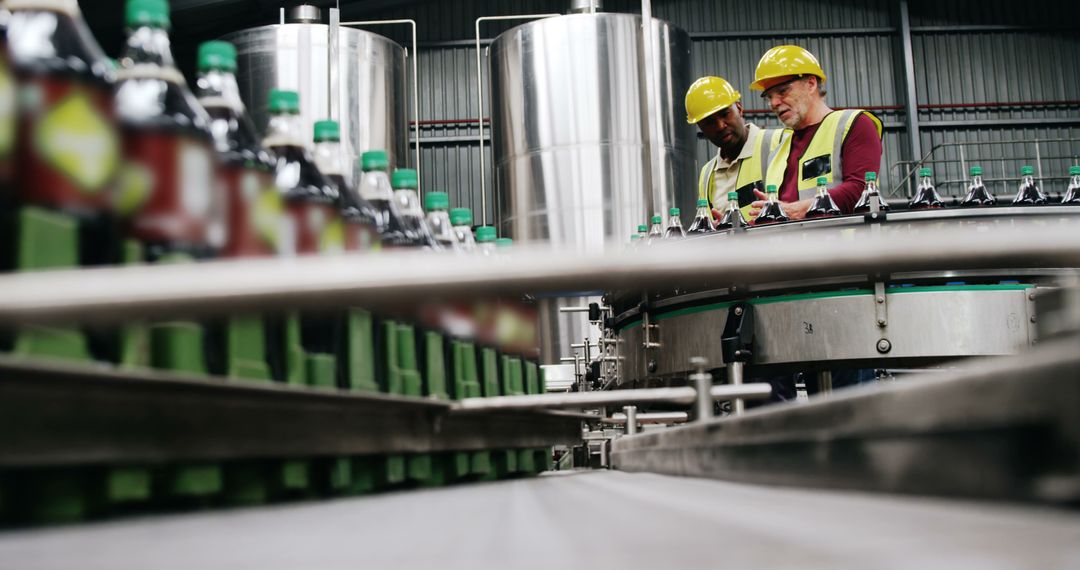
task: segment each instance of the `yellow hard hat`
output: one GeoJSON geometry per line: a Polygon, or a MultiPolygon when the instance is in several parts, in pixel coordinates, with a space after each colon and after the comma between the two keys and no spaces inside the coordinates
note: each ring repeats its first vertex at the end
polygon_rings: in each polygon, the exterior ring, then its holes
{"type": "Polygon", "coordinates": [[[780,45],[772,48],[765,53],[760,60],[755,71],[755,80],[749,87],[754,90],[763,91],[779,82],[774,80],[787,77],[803,75],[813,75],[818,77],[823,84],[826,80],[826,76],[817,59],[812,53],[802,47],[791,45],[780,45]]]}
{"type": "Polygon", "coordinates": [[[722,78],[713,76],[706,76],[698,79],[691,85],[685,97],[685,104],[688,124],[694,124],[711,115],[732,105],[740,100],[740,93],[733,88],[727,81],[722,78]]]}

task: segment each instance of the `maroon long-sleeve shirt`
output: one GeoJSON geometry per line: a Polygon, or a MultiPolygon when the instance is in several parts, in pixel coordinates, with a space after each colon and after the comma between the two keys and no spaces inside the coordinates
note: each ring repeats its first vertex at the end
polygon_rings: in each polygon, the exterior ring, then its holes
{"type": "MultiPolygon", "coordinates": [[[[861,113],[855,120],[843,143],[841,151],[843,182],[830,190],[830,194],[842,213],[850,214],[865,187],[865,172],[879,170],[882,153],[882,143],[873,120],[861,113]]],[[[794,131],[786,171],[778,196],[781,201],[794,202],[799,200],[798,181],[799,161],[820,126],[820,123],[794,131]]]]}

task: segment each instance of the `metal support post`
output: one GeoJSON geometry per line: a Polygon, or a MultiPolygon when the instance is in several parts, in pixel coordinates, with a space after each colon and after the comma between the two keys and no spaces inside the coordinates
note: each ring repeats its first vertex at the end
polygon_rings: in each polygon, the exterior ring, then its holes
{"type": "Polygon", "coordinates": [[[638,432],[637,415],[637,407],[632,405],[622,407],[626,416],[626,420],[625,431],[626,435],[634,435],[638,432]]]}
{"type": "MultiPolygon", "coordinates": [[[[738,361],[728,363],[728,378],[730,385],[737,388],[743,385],[744,377],[744,369],[745,363],[738,361]]],[[[732,407],[733,415],[741,415],[745,410],[743,398],[734,398],[732,401],[732,407]]]]}
{"type": "MultiPolygon", "coordinates": [[[[713,415],[713,398],[711,393],[712,383],[712,375],[706,372],[707,360],[702,357],[694,357],[690,359],[695,371],[690,378],[696,389],[696,421],[704,421],[710,419],[713,415]]],[[[734,402],[741,402],[741,399],[735,399],[734,402]]]]}
{"type": "Polygon", "coordinates": [[[908,0],[900,0],[899,5],[900,41],[901,41],[905,88],[905,110],[907,117],[907,123],[910,149],[912,160],[918,160],[922,156],[919,127],[916,89],[911,30],[908,5],[908,0]]]}
{"type": "Polygon", "coordinates": [[[832,373],[828,370],[823,370],[818,373],[818,389],[819,393],[826,393],[832,391],[832,373]]]}

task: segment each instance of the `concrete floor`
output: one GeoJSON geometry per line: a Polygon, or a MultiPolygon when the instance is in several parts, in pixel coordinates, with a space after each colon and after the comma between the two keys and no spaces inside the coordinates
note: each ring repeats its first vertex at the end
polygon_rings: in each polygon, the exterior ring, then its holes
{"type": "Polygon", "coordinates": [[[423,568],[453,569],[676,568],[867,568],[1030,569],[1080,568],[1080,512],[1026,506],[961,502],[919,498],[775,488],[697,479],[615,472],[557,473],[533,479],[386,494],[369,497],[205,513],[158,516],[64,527],[0,532],[0,569],[13,570],[211,569],[256,570],[423,568]]]}

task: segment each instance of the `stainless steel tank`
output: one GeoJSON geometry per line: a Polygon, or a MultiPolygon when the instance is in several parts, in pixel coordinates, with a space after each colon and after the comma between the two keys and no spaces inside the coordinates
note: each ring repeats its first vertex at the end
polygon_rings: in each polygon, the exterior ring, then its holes
{"type": "MultiPolygon", "coordinates": [[[[491,46],[491,103],[496,219],[502,233],[520,241],[543,241],[593,252],[611,244],[624,245],[635,230],[654,211],[666,216],[669,205],[681,207],[685,217],[693,215],[696,198],[695,133],[683,118],[683,96],[691,81],[690,56],[691,40],[686,32],[665,22],[653,19],[650,34],[655,84],[651,99],[646,90],[642,18],[634,14],[584,13],[544,19],[518,26],[500,35],[491,46]],[[657,129],[648,122],[652,117],[660,121],[659,149],[649,149],[657,129]]],[[[580,342],[588,327],[581,313],[556,313],[558,302],[548,304],[542,319],[553,327],[545,331],[544,358],[548,363],[572,355],[568,344],[580,342]]]]}
{"type": "Polygon", "coordinates": [[[402,167],[409,165],[405,50],[402,46],[380,35],[351,28],[338,28],[337,72],[338,94],[337,112],[332,114],[329,99],[331,74],[328,49],[329,26],[316,23],[289,23],[246,29],[223,37],[236,46],[238,54],[238,80],[242,95],[258,128],[265,129],[268,117],[268,92],[273,88],[296,90],[300,93],[302,116],[309,130],[315,121],[333,117],[341,123],[342,146],[354,165],[354,176],[360,174],[355,160],[365,150],[384,149],[390,154],[390,164],[402,167]]]}

